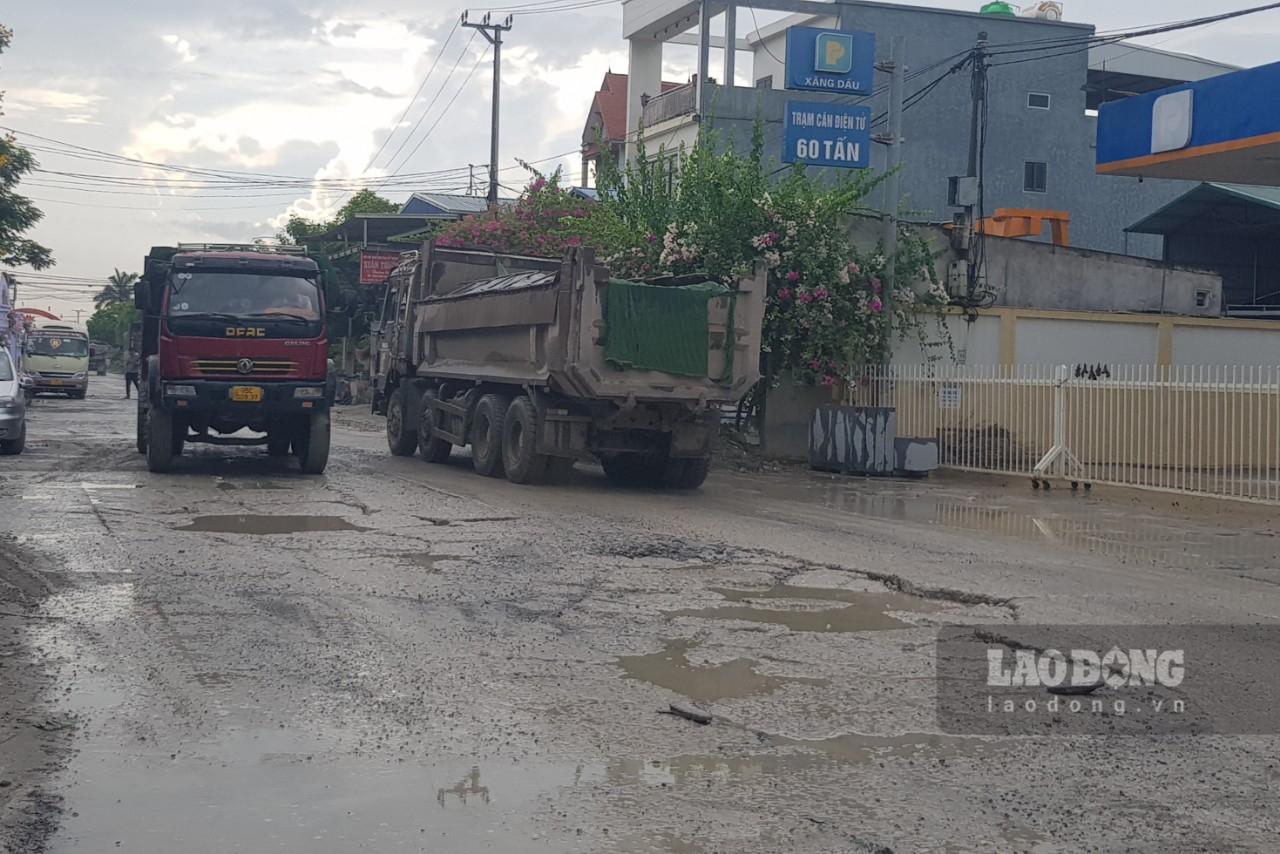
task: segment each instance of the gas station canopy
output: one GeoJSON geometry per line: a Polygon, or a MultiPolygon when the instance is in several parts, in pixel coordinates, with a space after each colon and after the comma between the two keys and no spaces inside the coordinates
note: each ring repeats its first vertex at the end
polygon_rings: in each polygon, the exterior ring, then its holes
{"type": "Polygon", "coordinates": [[[1203,80],[1101,105],[1098,125],[1097,170],[1099,174],[1280,186],[1280,63],[1276,63],[1203,80]]]}

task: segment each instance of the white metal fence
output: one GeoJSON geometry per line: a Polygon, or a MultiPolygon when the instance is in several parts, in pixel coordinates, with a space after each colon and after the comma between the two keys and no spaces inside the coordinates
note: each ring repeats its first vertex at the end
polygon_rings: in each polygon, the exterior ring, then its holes
{"type": "Polygon", "coordinates": [[[1280,368],[1239,366],[937,366],[889,366],[870,370],[849,388],[855,404],[896,408],[899,436],[937,438],[943,467],[1026,476],[1034,479],[1059,478],[1086,483],[1104,483],[1280,504],[1280,368]]]}

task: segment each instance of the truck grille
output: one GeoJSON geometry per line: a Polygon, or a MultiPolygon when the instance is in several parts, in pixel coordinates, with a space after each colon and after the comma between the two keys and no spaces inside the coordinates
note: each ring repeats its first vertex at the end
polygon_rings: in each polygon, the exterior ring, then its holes
{"type": "MultiPolygon", "coordinates": [[[[297,363],[292,361],[266,360],[261,361],[253,360],[253,367],[248,376],[283,376],[297,370],[297,363]]],[[[193,368],[200,373],[245,376],[238,369],[238,359],[226,359],[224,360],[197,360],[193,362],[193,368]]]]}
{"type": "Polygon", "coordinates": [[[50,378],[69,378],[73,376],[73,372],[49,371],[41,371],[39,376],[50,378]]]}

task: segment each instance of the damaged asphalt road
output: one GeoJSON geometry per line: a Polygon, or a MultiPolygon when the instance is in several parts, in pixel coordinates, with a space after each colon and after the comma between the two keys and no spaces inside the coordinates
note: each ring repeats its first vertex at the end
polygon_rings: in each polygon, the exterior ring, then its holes
{"type": "Polygon", "coordinates": [[[32,408],[28,454],[0,461],[0,850],[19,852],[516,852],[776,852],[979,850],[1269,850],[1277,837],[1280,742],[1276,737],[1000,738],[941,734],[934,715],[934,637],[941,624],[1280,622],[1280,571],[1275,558],[1276,522],[1261,510],[1185,513],[1129,496],[1032,496],[1024,485],[872,482],[789,472],[715,475],[696,495],[617,489],[587,466],[563,486],[526,488],[474,475],[463,458],[441,467],[387,455],[376,420],[354,409],[339,415],[328,474],[311,478],[254,450],[197,449],[168,475],[150,475],[133,449],[133,407],[97,383],[86,401],[40,399],[32,408]],[[671,703],[689,703],[712,713],[705,727],[669,713],[671,703]]]}

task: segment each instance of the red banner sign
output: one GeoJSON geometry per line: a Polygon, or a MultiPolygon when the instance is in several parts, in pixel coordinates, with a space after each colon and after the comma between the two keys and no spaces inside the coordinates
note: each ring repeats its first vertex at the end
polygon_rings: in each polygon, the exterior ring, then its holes
{"type": "Polygon", "coordinates": [[[395,252],[364,250],[360,256],[360,277],[359,281],[361,285],[376,285],[383,284],[400,262],[400,254],[395,252]]]}

